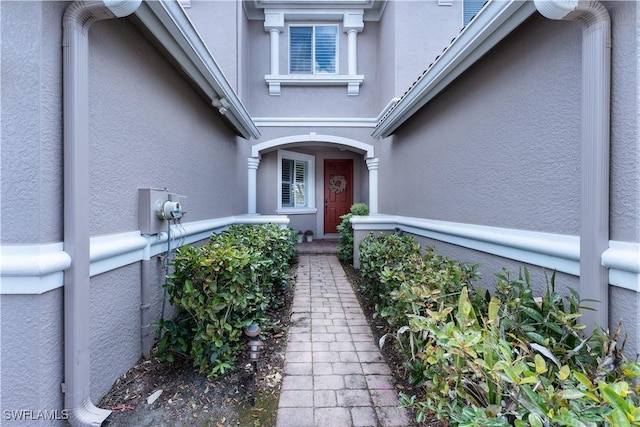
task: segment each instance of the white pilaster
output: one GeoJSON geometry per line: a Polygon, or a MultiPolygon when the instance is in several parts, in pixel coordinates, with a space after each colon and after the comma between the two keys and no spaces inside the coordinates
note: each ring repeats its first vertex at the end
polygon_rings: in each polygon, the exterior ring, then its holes
{"type": "MultiPolygon", "coordinates": [[[[284,12],[280,11],[265,11],[265,19],[264,28],[270,35],[270,76],[280,76],[279,67],[280,55],[279,51],[280,37],[280,33],[284,31],[284,12]]],[[[271,82],[269,85],[269,94],[278,96],[280,93],[280,82],[271,82]]]]}
{"type": "Polygon", "coordinates": [[[367,158],[366,162],[369,172],[369,214],[378,214],[378,176],[379,158],[367,158]]]}
{"type": "Polygon", "coordinates": [[[248,157],[248,214],[257,214],[257,169],[260,162],[260,158],[254,157],[248,157]]]}
{"type": "Polygon", "coordinates": [[[269,30],[270,36],[270,69],[272,75],[279,75],[279,42],[280,30],[277,28],[272,28],[269,30]]]}
{"type": "Polygon", "coordinates": [[[348,34],[348,74],[351,76],[357,75],[357,35],[358,31],[355,29],[350,29],[347,34],[348,34]]]}
{"type": "MultiPolygon", "coordinates": [[[[363,11],[359,11],[357,12],[348,12],[344,14],[343,21],[343,31],[347,33],[348,39],[348,76],[357,76],[357,33],[361,32],[364,28],[363,11]]],[[[347,92],[349,96],[354,96],[359,94],[359,83],[348,83],[348,88],[347,92]]]]}

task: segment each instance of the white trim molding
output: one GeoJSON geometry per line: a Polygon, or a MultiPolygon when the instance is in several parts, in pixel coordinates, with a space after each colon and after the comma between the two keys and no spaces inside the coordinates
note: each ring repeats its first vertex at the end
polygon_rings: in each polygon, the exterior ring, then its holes
{"type": "Polygon", "coordinates": [[[256,144],[251,147],[251,157],[260,157],[261,152],[270,150],[292,144],[299,145],[306,143],[326,143],[349,147],[364,152],[366,158],[370,158],[375,157],[374,152],[374,146],[357,140],[331,135],[316,134],[314,131],[307,134],[295,135],[273,139],[256,144]]]}
{"type": "Polygon", "coordinates": [[[359,128],[375,128],[378,118],[364,118],[332,117],[254,117],[253,119],[258,127],[327,127],[334,128],[338,127],[359,128]]]}
{"type": "MultiPolygon", "coordinates": [[[[355,216],[351,220],[355,231],[388,231],[398,229],[408,233],[429,238],[498,256],[566,273],[578,277],[580,273],[580,238],[576,236],[477,225],[399,216],[384,215],[355,216]]],[[[640,292],[640,243],[610,241],[609,248],[602,255],[602,265],[609,269],[609,281],[610,285],[640,292]]]]}
{"type": "Polygon", "coordinates": [[[343,85],[347,86],[347,95],[352,96],[359,95],[360,86],[364,80],[364,75],[330,75],[332,74],[298,75],[294,74],[290,75],[276,75],[270,74],[265,76],[265,80],[269,88],[269,94],[273,96],[279,96],[281,86],[339,86],[343,85]]]}
{"type": "Polygon", "coordinates": [[[20,294],[27,293],[40,294],[63,285],[64,279],[63,271],[71,266],[71,258],[63,249],[63,243],[59,243],[24,245],[6,245],[0,246],[0,294],[20,294]]]}
{"type": "MultiPolygon", "coordinates": [[[[71,264],[71,258],[63,249],[63,243],[57,243],[22,245],[0,245],[0,295],[19,294],[42,294],[64,286],[64,272],[71,264]]],[[[167,231],[154,235],[141,235],[139,231],[128,232],[94,237],[90,238],[90,273],[91,277],[146,259],[167,251],[167,231]]],[[[208,239],[212,233],[220,233],[235,224],[261,224],[274,223],[284,227],[288,226],[290,220],[285,216],[241,215],[186,223],[178,226],[172,226],[172,236],[183,245],[208,239]]]]}

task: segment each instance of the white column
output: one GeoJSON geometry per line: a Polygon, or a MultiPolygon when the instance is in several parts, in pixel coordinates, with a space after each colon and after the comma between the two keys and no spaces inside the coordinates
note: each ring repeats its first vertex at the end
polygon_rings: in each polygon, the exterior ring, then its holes
{"type": "Polygon", "coordinates": [[[351,77],[357,75],[357,36],[358,30],[354,29],[350,29],[347,34],[348,36],[348,73],[351,77]]]}
{"type": "MultiPolygon", "coordinates": [[[[364,10],[359,10],[344,13],[343,24],[343,32],[347,33],[348,43],[348,75],[353,77],[357,76],[357,34],[363,30],[364,26],[363,18],[364,14],[364,10]]],[[[354,96],[359,94],[360,82],[353,81],[348,83],[347,92],[348,96],[354,96]]]]}
{"type": "Polygon", "coordinates": [[[279,50],[279,42],[280,30],[277,28],[272,28],[269,30],[270,36],[270,71],[271,75],[279,75],[279,61],[280,57],[279,50]]]}
{"type": "Polygon", "coordinates": [[[378,174],[379,158],[367,158],[366,162],[369,172],[369,214],[378,214],[378,174]]]}
{"type": "Polygon", "coordinates": [[[257,214],[257,169],[261,159],[254,157],[249,157],[248,160],[248,214],[257,214]]]}

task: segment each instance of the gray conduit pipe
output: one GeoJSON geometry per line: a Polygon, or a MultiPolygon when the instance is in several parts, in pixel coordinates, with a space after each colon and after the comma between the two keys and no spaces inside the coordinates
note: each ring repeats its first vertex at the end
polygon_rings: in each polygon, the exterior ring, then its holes
{"type": "Polygon", "coordinates": [[[88,29],[95,21],[126,16],[134,12],[142,0],[104,0],[102,1],[74,2],[67,8],[63,20],[63,88],[64,146],[64,251],[71,257],[71,266],[64,272],[64,382],[61,389],[65,395],[65,407],[69,412],[69,422],[75,426],[100,426],[112,411],[97,408],[90,400],[90,371],[89,348],[90,335],[89,294],[90,283],[89,177],[89,152],[88,29]]]}
{"type": "Polygon", "coordinates": [[[146,358],[150,357],[154,341],[154,339],[151,315],[151,260],[146,256],[141,262],[141,304],[140,308],[141,312],[141,345],[142,355],[146,358]]]}
{"type": "Polygon", "coordinates": [[[595,324],[608,329],[608,270],[602,266],[602,255],[609,247],[609,163],[610,131],[610,81],[611,59],[611,25],[608,11],[600,2],[579,0],[535,0],[536,9],[545,17],[556,20],[576,21],[582,25],[582,92],[581,197],[580,268],[580,293],[582,298],[599,300],[597,311],[584,311],[581,320],[587,327],[587,331],[592,331],[595,324]]]}

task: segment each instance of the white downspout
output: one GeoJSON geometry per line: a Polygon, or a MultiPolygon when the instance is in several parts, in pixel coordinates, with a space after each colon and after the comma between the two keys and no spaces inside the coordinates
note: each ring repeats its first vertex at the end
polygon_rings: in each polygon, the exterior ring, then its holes
{"type": "Polygon", "coordinates": [[[89,311],[90,265],[89,245],[90,241],[89,218],[89,151],[88,30],[93,23],[100,20],[126,16],[134,12],[142,0],[104,0],[100,1],[77,1],[68,6],[63,19],[63,99],[64,133],[64,250],[71,258],[71,265],[65,272],[64,285],[64,382],[61,389],[65,395],[65,407],[69,412],[69,422],[75,426],[100,426],[111,412],[94,406],[90,399],[90,362],[89,357],[90,319],[89,311]]]}
{"type": "Polygon", "coordinates": [[[543,16],[556,20],[572,20],[581,23],[583,28],[582,45],[582,114],[581,173],[581,222],[580,245],[580,293],[582,298],[598,300],[600,304],[597,311],[584,311],[581,320],[590,332],[595,324],[608,329],[608,271],[602,264],[602,255],[609,247],[609,167],[610,119],[611,24],[609,14],[605,7],[597,1],[571,0],[535,0],[536,7],[543,16]]]}

